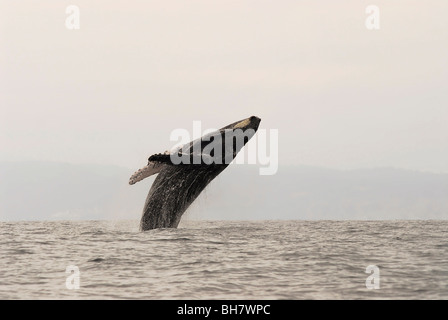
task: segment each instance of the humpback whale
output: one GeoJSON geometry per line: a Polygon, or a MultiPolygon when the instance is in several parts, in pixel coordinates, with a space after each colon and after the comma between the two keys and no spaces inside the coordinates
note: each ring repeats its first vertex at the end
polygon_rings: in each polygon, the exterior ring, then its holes
{"type": "Polygon", "coordinates": [[[140,230],[143,231],[158,228],[176,228],[181,220],[182,215],[207,185],[225,169],[249,140],[255,135],[261,119],[255,116],[235,122],[172,150],[161,153],[151,155],[146,166],[134,173],[129,180],[130,186],[147,177],[158,174],[151,187],[146,199],[140,224],[140,230]]]}

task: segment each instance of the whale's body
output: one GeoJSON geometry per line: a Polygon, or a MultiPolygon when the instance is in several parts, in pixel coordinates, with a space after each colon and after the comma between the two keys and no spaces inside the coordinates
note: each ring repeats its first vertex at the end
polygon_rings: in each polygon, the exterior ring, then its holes
{"type": "Polygon", "coordinates": [[[156,178],[149,192],[144,206],[144,210],[140,225],[141,230],[145,230],[157,228],[168,228],[166,227],[176,228],[181,220],[182,215],[201,192],[215,177],[225,169],[225,166],[213,167],[198,166],[198,168],[188,169],[178,166],[171,166],[163,169],[156,178]]]}
{"type": "Polygon", "coordinates": [[[141,231],[159,228],[176,228],[181,220],[182,215],[208,184],[226,168],[245,144],[255,133],[260,122],[259,118],[254,116],[231,124],[185,145],[171,152],[152,155],[148,160],[148,165],[134,173],[131,177],[129,183],[133,184],[153,174],[158,174],[150,189],[146,199],[140,225],[141,231]],[[225,144],[225,141],[233,141],[231,145],[225,144]],[[214,147],[212,152],[210,147],[214,147]]]}

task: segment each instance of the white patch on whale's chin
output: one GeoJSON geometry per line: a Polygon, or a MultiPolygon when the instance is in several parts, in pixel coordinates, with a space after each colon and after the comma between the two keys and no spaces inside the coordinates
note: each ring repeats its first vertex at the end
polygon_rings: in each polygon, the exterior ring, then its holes
{"type": "Polygon", "coordinates": [[[233,129],[242,128],[243,128],[249,125],[251,121],[250,121],[249,117],[248,119],[243,120],[236,124],[233,128],[233,129]]]}

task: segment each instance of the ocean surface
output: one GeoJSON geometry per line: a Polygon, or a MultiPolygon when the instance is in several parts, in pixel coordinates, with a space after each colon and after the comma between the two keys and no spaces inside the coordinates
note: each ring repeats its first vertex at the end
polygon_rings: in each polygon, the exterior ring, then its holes
{"type": "Polygon", "coordinates": [[[0,299],[308,299],[448,299],[448,221],[431,221],[182,221],[178,229],[160,229],[143,232],[138,231],[139,221],[66,221],[44,222],[0,222],[0,299]]]}

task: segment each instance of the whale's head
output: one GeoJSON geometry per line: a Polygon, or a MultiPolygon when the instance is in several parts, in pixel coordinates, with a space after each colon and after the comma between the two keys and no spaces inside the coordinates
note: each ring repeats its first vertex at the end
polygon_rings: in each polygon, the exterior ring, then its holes
{"type": "MultiPolygon", "coordinates": [[[[258,129],[261,119],[255,116],[254,116],[232,123],[222,128],[206,134],[200,138],[192,141],[165,153],[154,154],[149,157],[147,165],[133,174],[129,180],[129,184],[133,184],[147,177],[158,173],[167,166],[180,165],[209,165],[222,167],[221,170],[230,164],[247,142],[254,136],[258,129]]],[[[188,167],[184,169],[188,170],[188,167]]]]}
{"type": "Polygon", "coordinates": [[[261,119],[254,116],[232,123],[218,130],[209,133],[184,145],[170,154],[173,163],[182,163],[208,165],[212,164],[219,165],[226,165],[230,164],[239,152],[245,145],[255,134],[258,129],[261,119]],[[179,161],[181,156],[184,161],[179,161]],[[188,158],[191,160],[188,163],[188,158]]]}
{"type": "Polygon", "coordinates": [[[220,134],[224,141],[225,158],[227,161],[227,163],[235,158],[238,153],[253,136],[254,136],[258,129],[261,119],[255,116],[251,116],[251,117],[241,120],[224,127],[219,130],[220,134]]]}

